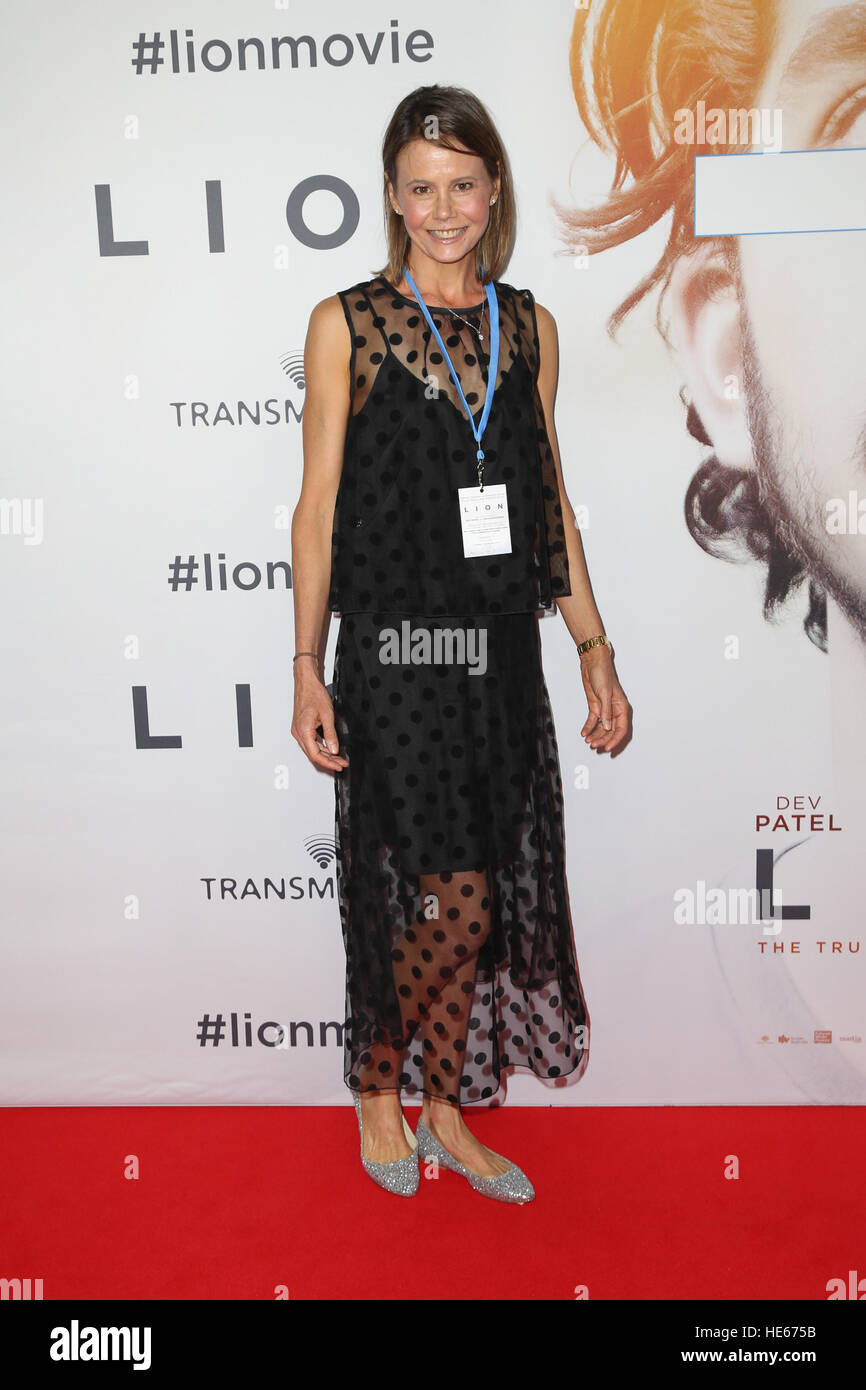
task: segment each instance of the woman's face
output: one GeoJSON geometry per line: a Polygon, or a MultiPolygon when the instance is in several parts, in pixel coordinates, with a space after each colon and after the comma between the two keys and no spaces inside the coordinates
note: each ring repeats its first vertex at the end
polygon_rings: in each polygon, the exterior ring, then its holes
{"type": "Polygon", "coordinates": [[[419,138],[406,144],[398,155],[396,188],[388,181],[387,187],[392,205],[403,217],[409,238],[419,254],[442,264],[458,262],[473,250],[483,235],[489,222],[491,201],[499,193],[499,179],[491,180],[482,158],[467,151],[445,148],[430,140],[419,138]]]}

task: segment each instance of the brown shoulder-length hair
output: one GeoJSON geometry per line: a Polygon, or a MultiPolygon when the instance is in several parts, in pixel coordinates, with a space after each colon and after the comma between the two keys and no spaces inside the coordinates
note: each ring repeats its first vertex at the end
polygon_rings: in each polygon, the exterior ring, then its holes
{"type": "Polygon", "coordinates": [[[516,228],[516,207],[510,166],[502,140],[489,113],[475,95],[463,88],[433,84],[415,89],[402,100],[393,113],[384,135],[382,148],[384,209],[388,264],[375,272],[396,284],[401,280],[410,242],[403,219],[394,210],[389,199],[386,178],[397,189],[397,157],[406,144],[418,138],[426,138],[443,148],[462,149],[482,158],[490,179],[500,178],[499,196],[491,207],[487,229],[475,249],[476,274],[483,284],[500,278],[512,252],[516,228]]]}

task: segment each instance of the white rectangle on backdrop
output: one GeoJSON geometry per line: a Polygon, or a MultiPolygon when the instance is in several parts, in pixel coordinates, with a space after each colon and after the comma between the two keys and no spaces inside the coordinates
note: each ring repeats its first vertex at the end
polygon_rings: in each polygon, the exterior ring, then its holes
{"type": "Polygon", "coordinates": [[[834,232],[866,229],[866,148],[820,150],[737,152],[694,156],[695,203],[695,235],[700,237],[775,234],[791,232],[834,232]]]}

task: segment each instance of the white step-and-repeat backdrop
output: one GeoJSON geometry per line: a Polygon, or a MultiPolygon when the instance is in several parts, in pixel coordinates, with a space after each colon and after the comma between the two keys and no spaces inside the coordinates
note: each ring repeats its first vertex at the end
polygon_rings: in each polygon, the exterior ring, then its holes
{"type": "Polygon", "coordinates": [[[866,120],[855,96],[865,49],[849,15],[848,62],[836,68],[826,34],[842,13],[818,1],[712,7],[594,0],[591,10],[513,0],[274,4],[81,0],[8,10],[4,30],[4,110],[2,587],[3,935],[0,1100],[7,1104],[343,1103],[344,959],[335,889],[333,781],[307,763],[291,736],[293,635],[289,525],[302,478],[303,340],[314,303],[383,265],[380,141],[393,107],[413,88],[435,82],[472,88],[496,119],[512,161],[520,213],[517,248],[503,278],[534,293],[557,317],[561,359],[557,423],[568,493],[578,515],[596,596],[636,718],[633,744],[615,760],[591,755],[578,735],[586,710],[573,644],[559,615],[542,620],[543,651],[566,789],[567,862],[577,953],[592,1020],[591,1064],[578,1085],[548,1086],[524,1071],[508,1076],[508,1099],[528,1105],[866,1102],[862,872],[866,591],[863,417],[866,233],[858,229],[739,237],[734,267],[693,237],[688,181],[708,128],[673,135],[677,108],[747,106],[781,112],[781,149],[866,146],[866,120]],[[610,193],[617,146],[630,174],[599,230],[612,244],[592,256],[555,209],[600,206],[610,193]],[[658,323],[659,280],[609,334],[609,316],[660,263],[670,278],[658,323]],[[608,18],[606,44],[570,48],[573,26],[608,18]],[[767,581],[789,597],[764,617],[767,581]],[[647,73],[663,111],[653,134],[647,73]],[[658,71],[646,63],[659,16],[658,71]]]}

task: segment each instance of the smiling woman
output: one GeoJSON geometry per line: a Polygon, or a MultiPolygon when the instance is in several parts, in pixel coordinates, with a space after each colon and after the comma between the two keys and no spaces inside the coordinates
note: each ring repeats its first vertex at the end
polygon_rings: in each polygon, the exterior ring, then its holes
{"type": "MultiPolygon", "coordinates": [[[[490,280],[499,277],[513,249],[516,215],[512,178],[507,154],[495,126],[477,99],[458,88],[441,89],[424,87],[396,109],[383,140],[384,202],[388,260],[380,272],[399,288],[413,239],[426,240],[430,245],[454,247],[444,265],[459,267],[459,276],[454,282],[458,297],[444,301],[458,308],[483,297],[482,267],[490,280]]],[[[426,286],[442,284],[442,260],[437,255],[434,264],[425,267],[432,279],[418,282],[427,299],[426,286]]]]}
{"type": "Polygon", "coordinates": [[[506,1068],[522,1067],[547,1080],[579,1079],[588,1064],[588,1015],[576,963],[566,884],[562,785],[552,712],[542,669],[537,612],[560,607],[579,648],[590,712],[583,731],[591,745],[607,752],[627,738],[630,708],[613,673],[612,656],[590,588],[578,532],[562,483],[552,422],[556,348],[551,319],[530,293],[500,279],[514,235],[514,202],[506,154],[488,113],[470,92],[433,86],[411,93],[394,112],[382,148],[389,260],[383,270],[315,307],[307,342],[304,482],[293,524],[296,667],[294,735],[313,764],[334,773],[337,885],[347,963],[345,1081],[356,1097],[364,1168],[382,1188],[408,1196],[418,1188],[418,1154],[460,1171],[475,1189],[501,1201],[524,1203],[535,1193],[518,1166],[478,1142],[464,1122],[460,1105],[494,1098],[506,1068]],[[319,675],[327,629],[326,607],[340,616],[331,699],[319,675]],[[404,1126],[400,1091],[423,1098],[417,1138],[404,1126]],[[457,660],[437,637],[443,628],[456,635],[457,653],[484,651],[484,667],[457,660]],[[412,647],[386,638],[409,629],[412,647]]]}

